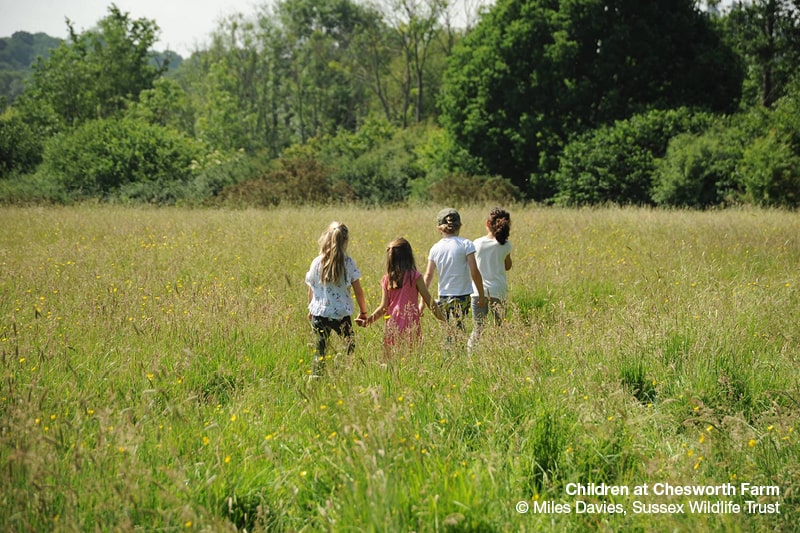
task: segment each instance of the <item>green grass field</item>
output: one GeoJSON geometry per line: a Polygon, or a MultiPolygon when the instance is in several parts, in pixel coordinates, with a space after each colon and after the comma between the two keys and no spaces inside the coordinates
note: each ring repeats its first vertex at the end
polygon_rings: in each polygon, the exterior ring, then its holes
{"type": "MultiPolygon", "coordinates": [[[[385,244],[399,235],[409,238],[422,269],[428,248],[438,239],[434,219],[438,207],[399,209],[317,208],[233,211],[82,206],[67,208],[0,208],[0,523],[5,531],[419,531],[795,531],[800,490],[800,214],[791,212],[743,210],[695,212],[636,209],[511,209],[514,268],[510,271],[511,305],[506,324],[486,330],[479,351],[471,356],[444,345],[445,331],[428,312],[423,318],[424,344],[420,350],[388,361],[383,356],[381,324],[358,330],[355,355],[333,355],[323,380],[309,382],[312,335],[306,318],[304,274],[317,251],[317,238],[332,219],[350,226],[350,252],[360,268],[370,310],[378,305],[385,244]],[[698,489],[717,491],[710,497],[674,493],[698,489]],[[608,485],[629,494],[597,494],[608,485]],[[717,505],[699,513],[693,506],[706,501],[717,505]]],[[[462,237],[483,235],[484,209],[462,209],[462,237]]]]}

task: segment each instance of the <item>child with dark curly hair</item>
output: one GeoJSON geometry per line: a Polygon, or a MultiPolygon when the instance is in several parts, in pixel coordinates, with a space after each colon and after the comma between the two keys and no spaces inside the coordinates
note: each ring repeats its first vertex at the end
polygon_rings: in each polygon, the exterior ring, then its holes
{"type": "Polygon", "coordinates": [[[507,280],[507,273],[512,267],[511,251],[513,246],[509,240],[511,222],[509,212],[495,206],[490,212],[486,221],[487,235],[474,240],[476,262],[481,274],[483,282],[482,292],[474,283],[472,292],[471,307],[473,318],[473,330],[467,346],[470,351],[475,348],[480,338],[486,318],[490,313],[498,325],[502,323],[505,313],[508,287],[507,280]],[[485,296],[485,305],[481,305],[479,296],[485,296]]]}

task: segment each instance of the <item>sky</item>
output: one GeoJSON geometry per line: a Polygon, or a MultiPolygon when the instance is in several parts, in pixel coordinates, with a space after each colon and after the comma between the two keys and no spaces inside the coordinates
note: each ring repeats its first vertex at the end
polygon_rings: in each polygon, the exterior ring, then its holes
{"type": "MultiPolygon", "coordinates": [[[[0,0],[0,37],[10,37],[15,31],[26,31],[30,33],[43,32],[53,37],[67,38],[66,18],[73,22],[75,30],[79,33],[93,28],[100,19],[108,15],[108,8],[113,2],[124,12],[128,12],[132,19],[146,18],[155,21],[160,29],[160,38],[153,47],[160,52],[169,49],[188,59],[194,50],[206,48],[210,35],[218,26],[219,21],[234,13],[255,14],[258,6],[270,2],[268,0],[54,0],[0,0]]],[[[465,5],[485,3],[485,0],[465,0],[465,5]]],[[[722,0],[722,6],[728,5],[733,0],[722,0]]]]}
{"type": "Polygon", "coordinates": [[[66,18],[71,20],[77,33],[93,28],[99,20],[108,15],[108,7],[114,2],[122,12],[127,12],[132,20],[143,18],[154,20],[160,29],[160,38],[153,48],[160,51],[168,49],[176,52],[185,58],[208,42],[210,34],[216,29],[220,20],[233,13],[255,14],[258,5],[264,4],[263,0],[52,0],[0,0],[0,37],[10,37],[15,31],[26,31],[30,33],[43,32],[53,37],[67,38],[66,18]]]}

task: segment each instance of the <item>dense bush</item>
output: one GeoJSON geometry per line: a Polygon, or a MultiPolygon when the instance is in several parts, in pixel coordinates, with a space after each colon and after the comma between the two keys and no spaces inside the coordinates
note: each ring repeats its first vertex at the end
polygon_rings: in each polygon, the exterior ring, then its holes
{"type": "Polygon", "coordinates": [[[0,180],[0,203],[11,205],[33,205],[68,204],[70,200],[66,193],[60,185],[38,173],[19,175],[8,179],[0,180]]]}
{"type": "Polygon", "coordinates": [[[736,166],[741,156],[741,146],[718,133],[711,133],[698,135],[686,133],[675,137],[670,143],[666,156],[658,162],[655,173],[652,197],[657,204],[687,207],[709,207],[734,198],[736,166]]]}
{"type": "Polygon", "coordinates": [[[653,180],[653,199],[657,204],[696,207],[706,207],[734,202],[774,206],[797,206],[800,202],[800,106],[797,98],[798,92],[796,86],[788,96],[779,101],[772,109],[757,108],[719,121],[703,134],[678,136],[671,141],[666,155],[657,165],[653,180]]]}
{"type": "Polygon", "coordinates": [[[367,204],[390,204],[405,201],[409,194],[409,182],[420,175],[413,151],[413,140],[410,135],[400,132],[388,140],[352,159],[342,157],[336,162],[337,170],[332,177],[333,183],[350,191],[354,200],[367,204]]]}
{"type": "Polygon", "coordinates": [[[32,172],[41,161],[42,157],[42,143],[33,130],[16,114],[0,117],[0,179],[7,178],[13,173],[20,174],[32,172]]]}
{"type": "Polygon", "coordinates": [[[467,205],[489,203],[507,204],[522,200],[522,193],[511,181],[501,177],[474,176],[465,174],[454,174],[443,178],[428,187],[426,196],[430,201],[440,204],[467,205]]]}
{"type": "Polygon", "coordinates": [[[210,200],[226,188],[251,179],[255,176],[263,175],[265,166],[261,164],[261,159],[257,157],[247,157],[243,151],[239,151],[231,153],[225,153],[215,150],[202,156],[191,165],[194,173],[194,178],[191,184],[189,193],[191,198],[199,201],[210,200]]]}
{"type": "Polygon", "coordinates": [[[675,110],[657,110],[590,131],[567,144],[560,158],[559,169],[555,172],[554,181],[558,190],[554,202],[564,205],[576,205],[612,202],[623,204],[651,204],[651,182],[656,159],[663,156],[672,137],[683,132],[699,132],[707,128],[713,120],[710,115],[682,108],[675,110]]]}
{"type": "Polygon", "coordinates": [[[174,130],[150,124],[140,120],[127,118],[123,119],[105,119],[90,121],[71,132],[58,135],[45,144],[43,167],[44,174],[58,183],[73,197],[98,197],[164,203],[170,203],[186,195],[186,187],[192,178],[192,163],[202,152],[201,145],[174,130]]]}
{"type": "Polygon", "coordinates": [[[800,205],[800,158],[786,138],[781,136],[776,131],[771,131],[766,135],[757,139],[745,149],[739,167],[739,171],[744,189],[744,200],[750,203],[763,206],[788,206],[795,207],[800,205]]]}
{"type": "Polygon", "coordinates": [[[245,206],[268,207],[280,205],[301,205],[326,203],[334,199],[334,190],[330,184],[331,170],[318,160],[301,150],[297,153],[288,155],[279,160],[261,176],[223,189],[214,201],[220,204],[234,206],[245,206]]]}

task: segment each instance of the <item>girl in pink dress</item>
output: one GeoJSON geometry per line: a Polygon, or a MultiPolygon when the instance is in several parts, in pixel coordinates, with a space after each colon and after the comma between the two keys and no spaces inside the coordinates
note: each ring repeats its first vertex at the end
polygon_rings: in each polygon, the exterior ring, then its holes
{"type": "Polygon", "coordinates": [[[400,342],[413,346],[421,340],[419,297],[421,298],[439,320],[445,320],[444,315],[433,300],[415,263],[411,244],[405,238],[397,238],[388,245],[386,253],[386,273],[381,280],[382,294],[381,305],[360,325],[367,326],[384,317],[386,321],[384,344],[387,353],[400,342]]]}

